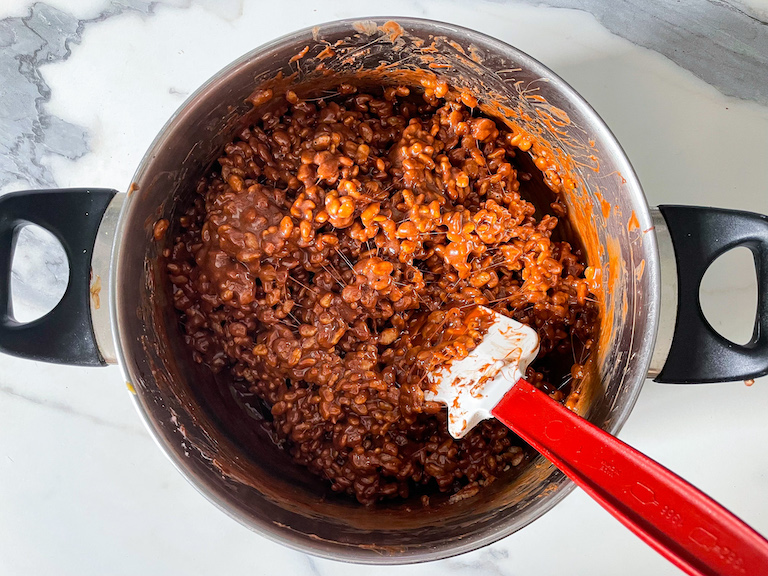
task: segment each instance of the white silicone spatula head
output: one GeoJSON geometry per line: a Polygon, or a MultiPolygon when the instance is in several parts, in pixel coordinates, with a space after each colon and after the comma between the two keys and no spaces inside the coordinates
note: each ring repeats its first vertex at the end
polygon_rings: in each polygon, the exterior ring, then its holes
{"type": "Polygon", "coordinates": [[[491,411],[516,382],[524,376],[528,366],[538,353],[539,341],[537,333],[529,327],[483,306],[479,308],[492,317],[492,323],[480,343],[464,358],[439,367],[428,375],[431,386],[429,391],[425,391],[425,399],[445,403],[448,407],[448,432],[455,438],[460,439],[482,420],[492,418],[491,411]]]}

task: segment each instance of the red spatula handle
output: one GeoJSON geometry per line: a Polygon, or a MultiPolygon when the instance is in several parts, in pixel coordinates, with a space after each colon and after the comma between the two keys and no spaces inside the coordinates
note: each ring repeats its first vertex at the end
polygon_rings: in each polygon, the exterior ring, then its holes
{"type": "Polygon", "coordinates": [[[493,415],[546,457],[599,503],[646,542],[688,574],[711,576],[753,576],[768,575],[768,541],[731,513],[703,493],[656,462],[578,416],[525,381],[519,380],[492,411],[493,415]]]}

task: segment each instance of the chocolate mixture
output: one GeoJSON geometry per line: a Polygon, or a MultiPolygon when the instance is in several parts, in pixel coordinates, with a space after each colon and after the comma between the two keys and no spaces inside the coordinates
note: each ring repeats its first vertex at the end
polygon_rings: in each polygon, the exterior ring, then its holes
{"type": "MultiPolygon", "coordinates": [[[[275,436],[296,461],[363,503],[434,490],[468,496],[509,468],[522,466],[527,454],[521,441],[495,420],[485,421],[459,442],[448,435],[445,406],[424,400],[425,374],[441,360],[471,348],[482,332],[467,318],[479,303],[535,328],[542,342],[538,359],[527,372],[527,379],[560,401],[569,393],[570,372],[577,375],[592,343],[598,313],[585,278],[583,257],[570,243],[555,239],[566,208],[556,195],[544,214],[520,195],[521,182],[537,176],[521,169],[531,165],[526,144],[501,124],[476,114],[473,100],[433,82],[418,96],[402,85],[364,93],[344,83],[332,97],[303,101],[290,90],[278,106],[228,144],[215,169],[199,183],[192,206],[172,226],[177,233],[167,267],[188,344],[196,361],[231,375],[232,386],[245,396],[255,394],[270,410],[275,436]]],[[[254,95],[254,104],[274,98],[270,90],[254,95]]]]}

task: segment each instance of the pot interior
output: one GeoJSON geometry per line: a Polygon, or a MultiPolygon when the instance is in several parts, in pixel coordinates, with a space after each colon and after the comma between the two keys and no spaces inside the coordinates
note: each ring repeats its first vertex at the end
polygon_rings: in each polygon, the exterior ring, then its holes
{"type": "Polygon", "coordinates": [[[260,48],[229,66],[191,97],[165,127],[143,160],[121,216],[114,255],[112,307],[120,360],[135,391],[136,405],[171,460],[205,496],[239,521],[280,542],[322,556],[370,563],[398,563],[435,559],[474,549],[518,530],[551,508],[574,486],[540,455],[518,477],[502,477],[470,499],[423,508],[417,500],[363,507],[350,498],[336,495],[274,445],[257,415],[252,419],[233,409],[234,399],[208,369],[191,361],[173,305],[162,252],[172,243],[173,229],[159,242],[153,240],[153,224],[161,217],[174,222],[189,203],[197,182],[237,132],[261,113],[245,101],[258,87],[272,86],[276,95],[290,86],[301,95],[319,94],[346,79],[361,83],[418,85],[422,78],[436,75],[478,97],[482,111],[497,117],[531,137],[533,155],[549,154],[557,160],[559,177],[574,184],[565,193],[571,227],[580,238],[589,264],[599,270],[601,321],[599,345],[573,408],[603,429],[616,433],[628,416],[646,373],[658,315],[658,256],[652,226],[642,191],[621,149],[598,117],[566,84],[533,59],[494,39],[451,25],[409,19],[341,22],[302,31],[260,48]]]}

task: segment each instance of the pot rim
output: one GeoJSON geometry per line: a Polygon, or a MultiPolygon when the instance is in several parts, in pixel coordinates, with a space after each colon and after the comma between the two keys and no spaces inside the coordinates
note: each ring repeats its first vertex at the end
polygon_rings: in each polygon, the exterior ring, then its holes
{"type": "MultiPolygon", "coordinates": [[[[486,34],[462,26],[428,19],[392,16],[388,17],[350,18],[327,22],[283,35],[248,52],[221,69],[194,91],[166,122],[149,147],[138,166],[132,181],[139,182],[152,163],[157,151],[169,144],[169,135],[174,127],[184,122],[188,113],[199,99],[239,69],[287,44],[311,39],[315,35],[353,29],[354,23],[375,22],[378,26],[392,20],[405,27],[412,26],[429,29],[432,34],[458,34],[491,50],[508,55],[544,78],[568,99],[590,122],[590,129],[601,136],[627,184],[624,192],[631,196],[632,207],[641,223],[651,221],[648,203],[636,174],[627,156],[616,138],[594,108],[564,80],[536,59],[509,44],[486,34]]],[[[154,424],[140,399],[141,388],[130,394],[138,413],[156,443],[186,480],[217,508],[241,524],[270,540],[295,550],[328,559],[367,564],[389,565],[419,563],[448,558],[478,549],[498,541],[523,528],[549,511],[566,497],[577,486],[567,477],[559,488],[541,500],[532,514],[465,541],[454,541],[443,547],[435,547],[428,550],[410,550],[404,554],[384,556],[371,551],[335,543],[332,548],[325,542],[308,538],[304,535],[291,539],[276,531],[274,526],[256,522],[222,496],[209,488],[187,465],[175,448],[154,424]]],[[[120,325],[120,305],[121,255],[126,248],[121,241],[138,194],[127,194],[116,225],[111,255],[109,300],[111,329],[118,363],[126,382],[135,381],[122,344],[120,325]]],[[[644,382],[644,378],[632,384],[623,397],[623,406],[608,423],[606,430],[614,436],[621,430],[636,402],[644,382]]],[[[660,269],[659,250],[655,233],[645,235],[643,241],[650,243],[648,253],[653,259],[645,264],[652,289],[651,301],[658,301],[660,294],[660,269]]],[[[641,373],[646,374],[656,339],[659,321],[659,307],[655,306],[647,327],[648,336],[641,359],[646,365],[641,373]]]]}

